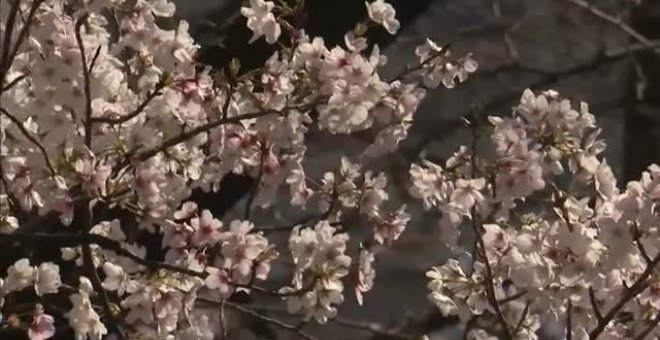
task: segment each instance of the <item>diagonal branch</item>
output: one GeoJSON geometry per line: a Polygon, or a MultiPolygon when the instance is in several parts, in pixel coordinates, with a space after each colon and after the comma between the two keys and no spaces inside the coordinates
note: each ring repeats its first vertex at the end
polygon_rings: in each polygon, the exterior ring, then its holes
{"type": "Polygon", "coordinates": [[[119,118],[94,117],[90,118],[92,123],[105,123],[113,125],[120,124],[124,123],[134,118],[144,111],[144,110],[153,99],[163,93],[159,92],[166,87],[167,82],[165,77],[158,82],[153,90],[148,93],[146,98],[140,103],[136,109],[132,111],[128,114],[119,118]]]}
{"type": "Polygon", "coordinates": [[[135,158],[144,161],[169,148],[185,141],[199,134],[207,132],[216,127],[226,124],[236,123],[253,118],[257,118],[271,114],[281,114],[290,110],[299,109],[305,109],[306,105],[299,107],[294,107],[286,108],[283,110],[270,110],[244,114],[219,120],[205,124],[186,132],[182,133],[175,137],[167,140],[160,145],[150,149],[146,150],[135,155],[135,158]]]}
{"type": "Polygon", "coordinates": [[[420,63],[413,67],[407,66],[398,74],[390,81],[387,82],[391,83],[400,80],[409,74],[423,69],[424,67],[436,58],[446,53],[450,47],[455,41],[452,40],[433,53],[428,57],[420,62],[420,63]]]}
{"type": "Polygon", "coordinates": [[[26,138],[31,142],[39,149],[52,176],[56,176],[56,172],[51,162],[47,152],[44,146],[33,136],[30,133],[19,119],[10,113],[4,108],[0,107],[0,111],[12,121],[26,138]]]}
{"type": "Polygon", "coordinates": [[[520,318],[513,330],[513,335],[515,336],[521,329],[528,315],[530,306],[530,301],[527,301],[523,310],[520,318]]]}
{"type": "Polygon", "coordinates": [[[657,314],[654,320],[649,320],[649,325],[639,334],[633,339],[635,340],[642,340],[647,339],[647,337],[660,323],[660,314],[657,314]]]}
{"type": "Polygon", "coordinates": [[[5,85],[0,84],[0,93],[4,92],[9,90],[15,86],[19,83],[26,78],[27,78],[27,74],[23,73],[10,81],[5,85]]]}
{"type": "Polygon", "coordinates": [[[604,331],[605,327],[609,324],[625,305],[628,302],[640,293],[647,288],[647,280],[653,273],[660,260],[660,254],[657,254],[647,266],[645,270],[630,287],[627,288],[623,295],[602,318],[597,325],[589,334],[589,339],[596,340],[600,334],[604,331]]]}

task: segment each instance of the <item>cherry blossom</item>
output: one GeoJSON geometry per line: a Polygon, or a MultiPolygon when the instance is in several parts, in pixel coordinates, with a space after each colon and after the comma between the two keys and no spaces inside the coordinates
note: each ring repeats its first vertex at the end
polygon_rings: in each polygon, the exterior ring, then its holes
{"type": "Polygon", "coordinates": [[[5,292],[19,291],[29,286],[34,282],[37,269],[31,266],[29,259],[24,258],[15,262],[12,266],[8,268],[7,272],[7,276],[4,281],[3,290],[5,292]]]}
{"type": "Polygon", "coordinates": [[[42,305],[37,304],[33,313],[33,320],[28,330],[28,335],[31,340],[43,340],[48,339],[54,336],[55,332],[54,319],[51,315],[45,314],[44,310],[42,305]]]}
{"type": "Polygon", "coordinates": [[[373,267],[373,263],[375,259],[374,253],[366,249],[362,249],[359,256],[358,279],[358,283],[355,290],[356,297],[358,304],[363,305],[363,293],[370,291],[374,284],[374,280],[376,275],[376,271],[373,267]]]}
{"type": "Polygon", "coordinates": [[[346,276],[352,259],[344,254],[348,235],[344,233],[335,234],[335,229],[326,221],[321,221],[312,228],[295,228],[289,240],[290,247],[296,268],[292,287],[284,287],[281,291],[285,293],[311,286],[300,296],[293,295],[286,298],[289,311],[293,313],[304,312],[304,318],[308,320],[312,318],[322,323],[335,316],[337,312],[335,305],[343,303],[344,299],[342,292],[343,288],[342,277],[346,276]]]}
{"type": "Polygon", "coordinates": [[[395,17],[395,11],[391,4],[387,3],[383,0],[377,0],[372,3],[366,2],[367,9],[369,17],[375,22],[382,25],[390,34],[396,34],[400,27],[400,23],[395,17]]]}
{"type": "Polygon", "coordinates": [[[121,267],[110,262],[105,262],[102,267],[106,277],[102,284],[104,288],[110,291],[115,291],[121,296],[126,293],[130,293],[134,292],[137,288],[138,282],[131,279],[128,274],[124,272],[124,271],[121,267]]]}
{"type": "Polygon", "coordinates": [[[69,324],[75,332],[77,339],[90,339],[99,340],[109,332],[94,309],[90,300],[90,294],[94,291],[91,282],[86,277],[80,277],[79,292],[70,296],[72,307],[67,316],[69,321],[69,324]]]}
{"type": "Polygon", "coordinates": [[[441,47],[434,41],[427,38],[425,44],[417,47],[415,52],[420,58],[420,63],[423,69],[424,83],[431,88],[436,88],[441,82],[446,88],[451,88],[455,87],[455,79],[458,78],[459,83],[465,81],[470,73],[474,73],[478,67],[477,62],[469,55],[453,60],[451,53],[446,47],[441,47]]]}
{"type": "Polygon", "coordinates": [[[224,233],[222,237],[223,243],[221,250],[224,257],[224,261],[223,266],[231,270],[234,282],[239,283],[245,283],[250,281],[252,276],[259,279],[265,279],[270,269],[270,262],[276,254],[273,254],[265,256],[268,249],[268,240],[259,233],[249,233],[254,226],[250,222],[244,221],[233,221],[229,227],[229,231],[224,233]]]}
{"type": "Polygon", "coordinates": [[[35,291],[37,295],[41,296],[44,294],[52,293],[56,293],[61,285],[61,280],[59,270],[59,266],[53,263],[47,262],[42,262],[36,270],[35,281],[35,291]]]}
{"type": "Polygon", "coordinates": [[[192,238],[191,242],[196,246],[213,245],[217,243],[221,239],[222,235],[220,230],[222,227],[222,223],[218,220],[214,218],[208,210],[204,210],[199,218],[196,217],[190,220],[190,228],[194,231],[191,237],[192,238]]]}
{"type": "Polygon", "coordinates": [[[233,287],[232,286],[226,269],[221,269],[208,266],[210,267],[205,268],[209,275],[206,278],[205,283],[207,287],[216,291],[223,297],[229,297],[233,291],[233,287]]]}
{"type": "Polygon", "coordinates": [[[247,26],[253,31],[253,35],[249,42],[251,43],[263,36],[265,36],[266,41],[271,44],[276,42],[281,33],[281,28],[273,14],[271,12],[275,5],[273,2],[260,0],[250,0],[250,7],[241,7],[241,14],[249,19],[247,21],[247,26]]]}

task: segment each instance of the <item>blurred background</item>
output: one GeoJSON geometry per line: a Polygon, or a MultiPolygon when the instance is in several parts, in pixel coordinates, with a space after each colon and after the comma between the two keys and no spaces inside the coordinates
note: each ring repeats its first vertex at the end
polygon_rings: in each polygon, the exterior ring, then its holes
{"type": "MultiPolygon", "coordinates": [[[[660,1],[600,0],[390,0],[403,27],[395,38],[378,28],[369,35],[371,42],[379,45],[389,60],[383,71],[391,76],[415,61],[414,48],[429,37],[441,44],[453,41],[452,51],[459,56],[471,52],[480,66],[477,74],[452,90],[441,88],[429,93],[416,115],[412,131],[397,153],[371,165],[391,176],[395,202],[408,203],[414,220],[395,246],[379,251],[376,262],[377,276],[375,288],[365,296],[365,306],[359,307],[349,291],[339,317],[325,326],[306,325],[305,329],[323,339],[405,339],[425,331],[433,339],[461,339],[454,319],[442,318],[427,300],[425,271],[431,266],[443,263],[449,254],[441,245],[436,226],[437,215],[426,213],[410,199],[405,189],[408,166],[423,157],[433,160],[443,160],[465,141],[466,131],[459,118],[474,113],[492,115],[509,114],[525,87],[535,90],[554,89],[571,99],[586,101],[597,118],[608,145],[605,155],[620,181],[638,178],[644,167],[660,159],[660,1]]],[[[259,66],[275,51],[261,39],[248,46],[250,34],[240,13],[241,0],[177,0],[179,18],[189,21],[193,35],[203,47],[202,61],[221,69],[234,58],[240,59],[245,70],[259,66]]],[[[342,44],[344,34],[366,15],[364,0],[306,0],[306,14],[295,19],[295,24],[311,36],[322,36],[328,45],[342,44]]],[[[369,143],[359,135],[343,137],[311,132],[308,166],[312,174],[320,174],[334,167],[341,156],[359,153],[369,143]]],[[[250,179],[231,177],[218,194],[196,194],[196,199],[219,215],[230,217],[240,206],[251,185],[250,179]]],[[[295,339],[294,333],[280,333],[244,316],[236,320],[233,339],[295,339]]],[[[286,315],[273,304],[255,306],[270,315],[286,320],[286,315]]],[[[547,326],[542,339],[557,339],[562,332],[547,326]]],[[[275,210],[284,219],[295,219],[284,203],[275,210]]],[[[287,280],[287,270],[283,267],[280,278],[287,280]]],[[[271,215],[263,213],[263,222],[268,223],[271,215]]]]}

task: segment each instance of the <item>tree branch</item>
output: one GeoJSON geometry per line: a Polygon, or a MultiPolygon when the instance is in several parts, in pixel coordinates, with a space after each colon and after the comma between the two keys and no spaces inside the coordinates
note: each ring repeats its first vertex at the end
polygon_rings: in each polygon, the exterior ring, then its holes
{"type": "Polygon", "coordinates": [[[12,121],[26,138],[36,146],[40,151],[50,172],[52,176],[56,176],[56,172],[51,162],[47,152],[44,146],[33,136],[30,133],[19,119],[10,113],[4,108],[0,107],[0,111],[12,121]]]}
{"type": "Polygon", "coordinates": [[[660,254],[658,254],[647,266],[645,270],[629,288],[625,292],[615,305],[608,311],[598,323],[596,327],[589,333],[589,338],[592,340],[596,340],[598,337],[609,323],[619,312],[625,305],[625,304],[647,288],[646,281],[652,274],[657,264],[660,263],[660,254]]]}
{"type": "MultiPolygon", "coordinates": [[[[485,284],[486,296],[489,303],[493,309],[497,319],[503,328],[504,334],[506,339],[513,340],[513,334],[506,319],[503,314],[496,296],[494,288],[494,278],[492,268],[489,261],[484,241],[482,236],[478,219],[478,214],[474,206],[471,210],[473,232],[475,232],[476,241],[475,252],[477,251],[477,245],[482,252],[482,259],[484,263],[486,271],[485,284]]],[[[471,152],[471,173],[470,175],[472,179],[476,178],[477,172],[477,151],[479,134],[478,133],[477,119],[475,119],[471,121],[467,121],[471,130],[472,135],[470,148],[471,152]]],[[[477,257],[474,258],[476,262],[477,257]]]]}
{"type": "Polygon", "coordinates": [[[599,306],[598,306],[593,287],[589,287],[588,293],[589,293],[590,302],[596,318],[598,322],[601,322],[603,319],[599,306]]]}
{"type": "Polygon", "coordinates": [[[522,291],[518,292],[517,293],[502,299],[498,300],[498,304],[503,305],[512,301],[516,300],[521,297],[527,294],[527,291],[525,290],[520,290],[522,291]]]}
{"type": "Polygon", "coordinates": [[[528,314],[530,305],[530,301],[527,301],[523,310],[521,314],[521,316],[513,331],[513,335],[515,336],[520,330],[521,329],[528,314]]]}
{"type": "Polygon", "coordinates": [[[134,118],[144,111],[144,110],[153,99],[163,93],[159,92],[167,85],[166,78],[162,78],[156,85],[153,90],[149,92],[143,102],[139,104],[137,108],[126,115],[119,118],[94,117],[90,118],[93,123],[105,123],[113,125],[120,124],[124,123],[134,118]]]}
{"type": "Polygon", "coordinates": [[[217,120],[198,127],[187,132],[182,133],[176,137],[167,140],[160,145],[151,149],[139,153],[133,158],[144,161],[169,148],[183,142],[197,135],[208,131],[216,127],[227,124],[237,123],[244,120],[255,118],[257,118],[271,114],[281,114],[290,110],[300,109],[301,111],[309,107],[305,106],[301,106],[299,107],[291,107],[280,110],[270,110],[244,114],[232,117],[217,120]]]}
{"type": "Polygon", "coordinates": [[[400,80],[408,74],[422,69],[429,63],[436,58],[447,52],[448,48],[452,45],[454,41],[453,40],[443,46],[437,51],[432,54],[427,58],[423,60],[416,66],[412,67],[407,66],[388,83],[391,83],[400,80]]]}
{"type": "Polygon", "coordinates": [[[652,260],[650,256],[648,254],[641,241],[641,232],[640,232],[636,222],[632,225],[631,231],[633,238],[634,241],[640,254],[646,263],[649,264],[652,260]]]}
{"type": "MultiPolygon", "coordinates": [[[[209,275],[205,272],[201,272],[163,262],[146,259],[139,256],[124,248],[121,243],[101,235],[95,234],[55,233],[33,233],[15,232],[10,234],[0,234],[0,241],[24,243],[29,244],[36,244],[55,247],[74,247],[95,244],[102,248],[116,252],[118,255],[126,257],[139,264],[154,270],[161,269],[204,279],[209,275]]],[[[256,291],[260,293],[278,297],[282,297],[299,295],[309,291],[315,287],[316,280],[313,280],[310,284],[302,288],[288,292],[280,292],[271,290],[258,286],[240,284],[229,282],[230,285],[239,288],[244,288],[256,291]]]]}
{"type": "Polygon", "coordinates": [[[11,6],[9,9],[9,13],[7,17],[7,21],[5,25],[4,35],[2,41],[2,52],[0,56],[0,70],[2,77],[0,77],[0,84],[1,86],[4,80],[5,69],[10,68],[7,66],[11,44],[11,40],[14,28],[17,15],[19,10],[20,0],[15,0],[11,2],[11,6]]]}
{"type": "MultiPolygon", "coordinates": [[[[13,32],[16,17],[19,10],[19,0],[15,0],[12,5],[7,23],[5,27],[5,34],[3,40],[3,47],[2,54],[0,57],[0,87],[4,82],[5,78],[20,48],[27,37],[30,29],[32,20],[39,7],[45,0],[34,0],[32,4],[26,20],[18,36],[13,48],[11,48],[11,36],[13,32]]],[[[0,90],[0,96],[2,93],[0,90]]]]}

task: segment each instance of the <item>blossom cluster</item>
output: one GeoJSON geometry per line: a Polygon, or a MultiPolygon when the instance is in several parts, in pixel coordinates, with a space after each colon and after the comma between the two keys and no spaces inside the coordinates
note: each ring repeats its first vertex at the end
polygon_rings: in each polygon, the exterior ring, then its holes
{"type": "Polygon", "coordinates": [[[438,223],[449,246],[458,256],[428,272],[430,297],[444,315],[457,315],[466,323],[473,318],[488,314],[499,319],[499,333],[503,338],[536,339],[541,319],[553,318],[566,326],[573,339],[620,339],[656,337],[660,334],[656,328],[658,311],[654,266],[659,261],[656,207],[660,168],[652,164],[639,180],[627,183],[624,190],[619,189],[613,171],[602,156],[606,144],[598,138],[600,130],[586,103],[575,104],[552,90],[537,95],[527,89],[510,117],[489,117],[487,121],[472,121],[475,138],[480,138],[486,130],[491,137],[483,149],[462,148],[442,166],[428,161],[411,166],[411,194],[422,200],[426,209],[439,209],[444,217],[438,223]]]}

